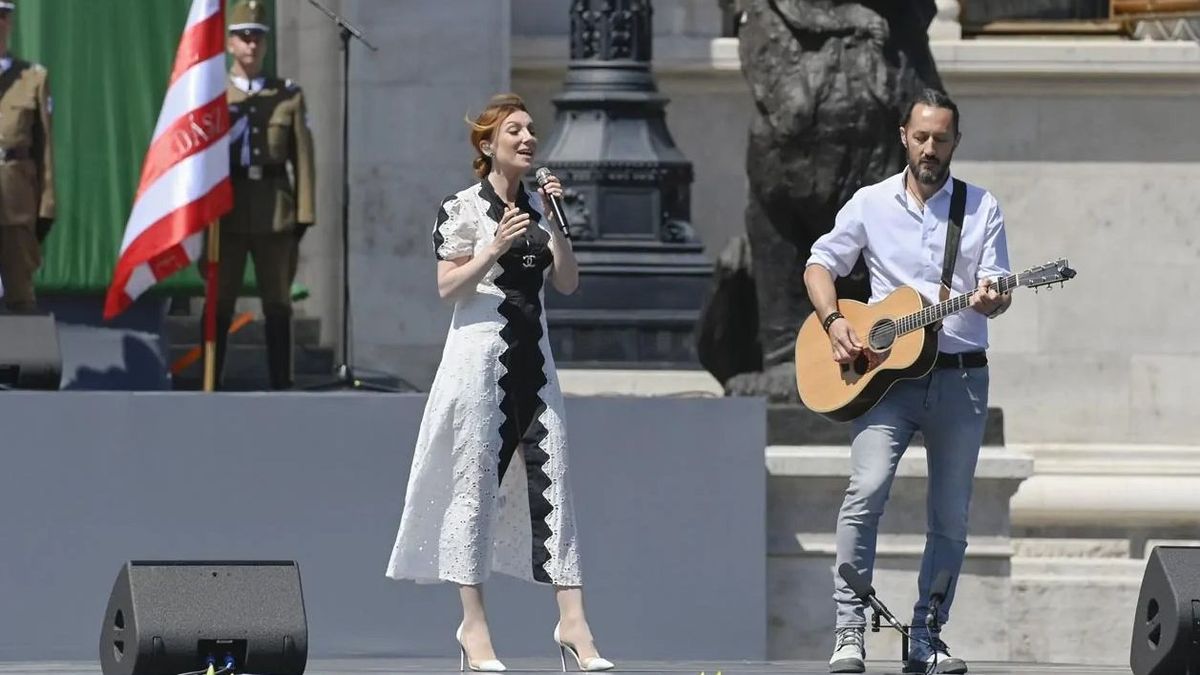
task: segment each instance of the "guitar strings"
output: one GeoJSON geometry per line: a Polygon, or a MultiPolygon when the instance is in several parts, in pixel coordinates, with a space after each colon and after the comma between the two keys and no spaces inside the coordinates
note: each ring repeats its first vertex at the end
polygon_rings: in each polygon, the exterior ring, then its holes
{"type": "MultiPolygon", "coordinates": [[[[890,332],[895,332],[895,337],[906,334],[940,319],[946,315],[963,309],[969,305],[970,299],[974,291],[950,299],[937,305],[933,305],[895,320],[892,324],[895,328],[890,328],[887,324],[879,323],[872,327],[868,335],[870,343],[890,332]]],[[[999,280],[995,286],[1001,294],[1017,286],[1019,275],[1013,274],[999,280]]]]}

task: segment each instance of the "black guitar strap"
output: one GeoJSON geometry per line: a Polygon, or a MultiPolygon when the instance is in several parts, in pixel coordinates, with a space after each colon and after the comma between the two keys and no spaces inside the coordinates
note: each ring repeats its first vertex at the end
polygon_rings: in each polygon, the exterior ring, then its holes
{"type": "Polygon", "coordinates": [[[953,178],[952,192],[947,231],[942,278],[941,278],[940,301],[944,302],[949,298],[953,276],[953,272],[959,247],[963,220],[965,215],[966,191],[966,185],[961,180],[953,178]]]}

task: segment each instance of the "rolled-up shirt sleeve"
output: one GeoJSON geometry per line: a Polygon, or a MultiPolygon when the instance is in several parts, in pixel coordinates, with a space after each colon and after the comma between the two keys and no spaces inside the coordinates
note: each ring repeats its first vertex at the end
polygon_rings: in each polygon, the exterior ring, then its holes
{"type": "Polygon", "coordinates": [[[985,278],[997,279],[1011,274],[1003,214],[998,203],[993,197],[986,224],[983,245],[981,249],[977,275],[977,282],[985,278]]]}
{"type": "Polygon", "coordinates": [[[835,277],[843,277],[850,273],[862,250],[866,245],[866,233],[861,214],[861,201],[857,195],[839,210],[833,228],[813,244],[806,266],[816,264],[826,268],[835,277]]]}

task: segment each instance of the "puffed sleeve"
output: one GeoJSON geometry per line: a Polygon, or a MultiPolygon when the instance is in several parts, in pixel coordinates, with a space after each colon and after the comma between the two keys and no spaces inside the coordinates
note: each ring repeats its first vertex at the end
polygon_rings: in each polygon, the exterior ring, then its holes
{"type": "Polygon", "coordinates": [[[443,200],[437,214],[436,222],[433,232],[433,241],[435,253],[439,260],[452,260],[473,254],[477,236],[477,228],[473,218],[466,212],[464,203],[454,194],[443,200]]]}

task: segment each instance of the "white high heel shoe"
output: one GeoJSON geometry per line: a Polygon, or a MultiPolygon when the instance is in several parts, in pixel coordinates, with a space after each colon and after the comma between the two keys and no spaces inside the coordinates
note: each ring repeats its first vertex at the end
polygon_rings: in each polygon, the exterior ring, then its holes
{"type": "Polygon", "coordinates": [[[586,663],[583,662],[575,648],[571,645],[563,642],[560,638],[559,625],[556,624],[553,633],[554,642],[559,646],[562,672],[567,672],[565,654],[569,651],[574,658],[580,671],[585,671],[589,672],[610,670],[614,667],[613,663],[599,656],[589,658],[586,663]]]}
{"type": "Polygon", "coordinates": [[[462,643],[462,624],[456,630],[455,637],[460,649],[460,672],[464,672],[468,666],[472,672],[506,672],[506,667],[501,661],[493,659],[485,660],[477,664],[468,660],[465,648],[462,643]]]}

